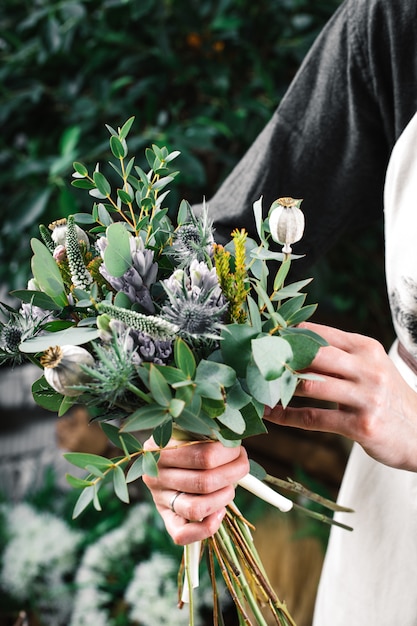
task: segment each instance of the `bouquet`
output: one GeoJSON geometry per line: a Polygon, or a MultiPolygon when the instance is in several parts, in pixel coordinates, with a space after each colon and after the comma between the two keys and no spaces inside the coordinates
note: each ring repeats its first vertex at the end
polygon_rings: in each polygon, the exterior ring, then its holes
{"type": "MultiPolygon", "coordinates": [[[[27,359],[43,368],[43,375],[33,384],[33,396],[41,406],[62,415],[75,403],[84,404],[121,455],[113,458],[75,452],[66,454],[67,460],[88,472],[85,478],[67,476],[71,485],[81,491],[74,510],[74,518],[91,504],[100,511],[100,490],[109,483],[122,502],[129,502],[128,484],[145,474],[157,475],[159,451],[167,446],[192,445],[199,440],[220,441],[227,446],[237,445],[247,436],[267,432],[263,421],[264,405],[288,404],[300,379],[310,377],[305,371],[324,342],[318,335],[298,325],[312,315],[316,305],[306,305],[303,290],[310,280],[285,284],[293,257],[291,245],[303,236],[304,220],[299,199],[279,198],[263,218],[262,198],[253,205],[258,241],[251,240],[244,230],[235,229],[227,246],[216,245],[206,205],[198,216],[184,200],[173,218],[163,204],[175,174],[171,164],[180,153],[155,145],[145,151],[149,171],[142,169],[129,154],[127,139],[134,117],[116,130],[109,126],[114,184],[97,166],[91,174],[83,163],[74,162],[73,186],[86,190],[94,200],[91,212],[72,215],[40,228],[40,239],[32,239],[32,276],[26,289],[12,292],[22,302],[19,310],[2,304],[0,360],[19,363],[27,359]],[[158,449],[144,452],[140,432],[151,433],[158,449]],[[271,249],[270,242],[282,245],[282,252],[271,249]]],[[[180,604],[190,603],[189,624],[193,624],[193,590],[198,584],[198,565],[205,551],[213,589],[213,622],[221,625],[215,574],[219,567],[239,614],[239,624],[266,625],[262,607],[267,607],[280,626],[294,623],[286,607],[271,588],[252,541],[249,523],[232,503],[219,531],[205,542],[185,547],[180,580],[180,604]]],[[[298,505],[264,483],[273,479],[257,468],[241,484],[284,511],[298,505]]],[[[302,491],[302,486],[288,481],[279,483],[288,491],[302,491]]]]}

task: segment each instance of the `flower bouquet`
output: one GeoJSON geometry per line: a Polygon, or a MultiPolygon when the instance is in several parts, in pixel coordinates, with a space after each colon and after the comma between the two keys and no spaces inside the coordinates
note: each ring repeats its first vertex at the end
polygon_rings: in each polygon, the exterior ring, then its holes
{"type": "MultiPolygon", "coordinates": [[[[207,206],[196,216],[184,200],[173,219],[163,204],[175,174],[170,168],[178,153],[154,145],[145,152],[150,171],[143,170],[128,153],[127,137],[133,122],[131,117],[120,129],[109,128],[114,183],[97,166],[91,174],[83,163],[74,163],[73,186],[86,190],[95,199],[91,212],[71,215],[48,226],[40,225],[40,239],[32,239],[32,275],[27,288],[12,293],[23,302],[18,310],[2,304],[5,321],[1,322],[0,360],[18,363],[28,359],[43,368],[43,375],[33,385],[33,396],[40,405],[62,415],[75,403],[83,403],[121,455],[115,458],[73,452],[65,458],[88,473],[84,479],[68,475],[69,484],[81,490],[74,512],[75,517],[91,504],[100,511],[100,488],[109,483],[123,503],[129,501],[128,484],[145,474],[157,475],[159,451],[167,446],[192,445],[198,440],[218,440],[228,447],[236,445],[247,436],[267,432],[263,420],[264,405],[288,404],[316,353],[324,343],[318,335],[298,325],[312,315],[316,306],[306,304],[302,290],[310,280],[285,284],[292,258],[291,245],[303,236],[304,219],[298,199],[282,198],[273,203],[264,219],[261,199],[253,205],[258,241],[251,240],[244,230],[234,230],[226,247],[215,243],[207,206]],[[145,452],[138,432],[151,433],[158,449],[145,452]],[[281,253],[270,248],[270,241],[283,245],[281,253]]],[[[214,625],[223,623],[218,607],[215,572],[219,567],[239,614],[239,624],[266,625],[262,607],[267,607],[279,625],[294,624],[284,603],[280,602],[270,585],[251,539],[250,525],[232,503],[218,533],[204,542],[185,547],[179,604],[190,603],[189,624],[193,624],[193,590],[198,584],[198,565],[205,550],[212,583],[214,625]]],[[[241,484],[284,511],[298,505],[250,474],[241,484]]],[[[288,481],[283,484],[286,490],[299,492],[300,486],[288,481]]]]}

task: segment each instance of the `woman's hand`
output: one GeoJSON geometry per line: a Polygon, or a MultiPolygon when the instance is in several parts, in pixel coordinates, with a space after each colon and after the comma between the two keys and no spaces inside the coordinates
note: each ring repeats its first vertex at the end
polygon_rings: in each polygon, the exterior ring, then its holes
{"type": "Polygon", "coordinates": [[[283,408],[279,405],[272,409],[266,409],[265,417],[269,420],[282,425],[298,427],[304,429],[337,433],[358,442],[370,456],[387,465],[417,472],[417,395],[404,380],[381,345],[377,341],[361,335],[341,331],[331,327],[306,322],[303,327],[313,330],[326,339],[329,345],[320,349],[308,371],[319,376],[321,380],[305,380],[300,382],[296,392],[296,396],[336,403],[334,408],[294,407],[283,408]]]}
{"type": "MultiPolygon", "coordinates": [[[[246,452],[243,447],[227,448],[218,442],[205,442],[189,445],[172,439],[166,449],[162,450],[158,464],[158,477],[143,476],[143,480],[150,490],[156,506],[163,519],[168,532],[176,544],[183,545],[207,538],[217,531],[226,512],[225,507],[233,500],[235,492],[234,485],[250,471],[246,452]]],[[[145,444],[145,449],[150,450],[156,448],[154,441],[150,438],[145,444]]]]}

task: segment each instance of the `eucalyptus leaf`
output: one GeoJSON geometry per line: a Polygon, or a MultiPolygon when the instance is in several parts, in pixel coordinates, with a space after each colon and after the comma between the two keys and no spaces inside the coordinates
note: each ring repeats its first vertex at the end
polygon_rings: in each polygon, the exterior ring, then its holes
{"type": "Polygon", "coordinates": [[[296,375],[287,369],[283,374],[280,379],[281,389],[281,401],[283,408],[287,407],[294,394],[298,383],[298,379],[296,375]]]}
{"type": "Polygon", "coordinates": [[[75,519],[92,503],[95,497],[95,487],[94,485],[86,487],[81,493],[74,507],[73,511],[72,518],[75,519]]]}
{"type": "Polygon", "coordinates": [[[310,366],[320,347],[320,343],[307,334],[299,333],[285,333],[285,339],[292,348],[293,356],[288,362],[289,367],[293,370],[303,370],[310,366]]]}
{"type": "Polygon", "coordinates": [[[184,340],[180,338],[175,340],[174,347],[174,357],[176,366],[189,378],[193,378],[196,370],[196,362],[193,353],[184,340]]]}
{"type": "Polygon", "coordinates": [[[221,329],[221,336],[220,349],[225,363],[234,369],[238,377],[244,378],[247,366],[251,357],[251,340],[259,335],[257,330],[249,326],[242,324],[230,324],[221,329]]]}
{"type": "Polygon", "coordinates": [[[131,264],[130,240],[131,236],[122,222],[117,222],[109,225],[106,230],[106,236],[108,242],[103,255],[105,265],[111,276],[116,277],[120,277],[130,268],[131,264]]]}
{"type": "Polygon", "coordinates": [[[31,241],[31,246],[34,253],[31,264],[33,275],[41,291],[45,292],[57,305],[64,307],[69,303],[66,295],[62,277],[57,264],[46,246],[34,237],[31,241]]]}
{"type": "Polygon", "coordinates": [[[172,394],[170,388],[165,379],[160,371],[156,368],[151,365],[149,375],[149,384],[151,393],[154,400],[157,404],[166,408],[169,406],[172,399],[172,394]]]}
{"type": "Polygon", "coordinates": [[[154,429],[152,435],[155,442],[158,447],[163,448],[167,445],[170,440],[172,436],[173,426],[171,417],[164,422],[158,426],[154,429]]]}
{"type": "Polygon", "coordinates": [[[226,404],[224,412],[216,418],[224,425],[227,426],[230,430],[239,435],[243,434],[246,428],[246,423],[242,415],[239,410],[233,408],[226,404]]]}
{"type": "Polygon", "coordinates": [[[96,467],[102,470],[109,469],[114,463],[109,459],[100,455],[91,454],[91,453],[72,452],[68,452],[63,455],[71,464],[84,469],[89,465],[96,467]]]}
{"type": "Polygon", "coordinates": [[[126,483],[130,483],[136,480],[143,475],[144,471],[143,466],[143,456],[139,456],[134,462],[129,469],[126,476],[126,483]]]}
{"type": "Polygon", "coordinates": [[[97,329],[86,327],[75,327],[71,327],[58,332],[49,333],[31,338],[21,343],[19,347],[20,351],[27,353],[35,353],[45,351],[51,346],[76,345],[82,345],[98,338],[99,334],[97,329]]]}
{"type": "Polygon", "coordinates": [[[114,466],[113,471],[113,482],[114,490],[116,495],[122,502],[129,503],[130,500],[126,482],[125,474],[120,466],[114,466]]]}
{"type": "Polygon", "coordinates": [[[280,379],[278,378],[274,380],[268,381],[264,378],[256,364],[252,362],[248,365],[246,378],[249,391],[256,400],[267,406],[274,407],[279,402],[281,395],[280,379]]]}
{"type": "Polygon", "coordinates": [[[293,352],[290,343],[281,337],[268,335],[252,340],[251,344],[252,348],[253,358],[263,377],[268,381],[279,378],[282,374],[286,365],[293,358],[293,352]]]}
{"type": "Polygon", "coordinates": [[[209,383],[214,383],[226,388],[232,386],[236,380],[236,371],[231,367],[222,363],[218,363],[214,361],[202,360],[200,361],[197,367],[195,378],[196,383],[200,384],[209,383]]]}
{"type": "Polygon", "coordinates": [[[154,404],[155,405],[149,405],[142,407],[134,412],[125,422],[121,428],[121,432],[129,432],[153,429],[166,420],[167,416],[167,411],[158,405],[154,404]]]}
{"type": "Polygon", "coordinates": [[[44,293],[40,291],[32,290],[16,290],[11,292],[14,297],[18,298],[23,302],[28,303],[32,305],[40,308],[46,311],[60,311],[63,307],[55,302],[51,297],[44,293]]]}
{"type": "Polygon", "coordinates": [[[154,452],[146,451],[143,456],[143,473],[149,476],[154,477],[158,475],[157,457],[154,452]]]}
{"type": "Polygon", "coordinates": [[[58,413],[63,397],[63,396],[51,388],[43,375],[42,377],[35,381],[32,386],[32,394],[35,401],[38,405],[47,410],[58,413]]]}

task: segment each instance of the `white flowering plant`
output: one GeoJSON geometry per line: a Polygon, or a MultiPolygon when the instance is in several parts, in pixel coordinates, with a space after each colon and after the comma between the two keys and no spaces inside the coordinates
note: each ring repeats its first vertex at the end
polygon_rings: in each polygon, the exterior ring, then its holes
{"type": "MultiPolygon", "coordinates": [[[[300,379],[311,377],[305,371],[324,342],[316,333],[297,325],[311,317],[316,305],[305,305],[307,280],[285,284],[293,257],[291,245],[303,236],[304,220],[299,200],[279,198],[263,218],[262,198],[253,205],[258,241],[250,239],[245,231],[236,229],[226,247],[216,244],[207,206],[198,214],[183,200],[174,219],[163,204],[175,174],[171,164],[179,154],[154,145],[145,151],[149,170],[141,169],[129,153],[127,138],[133,118],[116,130],[108,126],[116,187],[97,165],[91,174],[83,163],[74,163],[73,186],[86,190],[95,200],[91,212],[76,214],[40,228],[40,239],[32,239],[32,276],[27,289],[13,292],[23,302],[18,310],[3,304],[6,319],[1,324],[0,360],[18,363],[27,358],[42,368],[44,373],[33,386],[34,399],[42,406],[63,415],[74,403],[83,403],[121,454],[114,458],[76,452],[65,455],[69,461],[89,473],[84,479],[68,475],[71,486],[82,489],[73,514],[76,518],[89,504],[100,510],[100,489],[106,484],[112,485],[117,498],[129,502],[128,484],[145,474],[156,475],[160,449],[175,445],[190,445],[202,439],[219,441],[232,447],[248,436],[267,432],[263,419],[264,405],[289,404],[300,379]],[[144,451],[139,432],[152,433],[158,451],[144,451]],[[270,242],[282,244],[282,251],[274,250],[270,242]]],[[[198,565],[203,549],[207,547],[209,567],[218,562],[243,624],[267,624],[259,606],[266,604],[280,625],[294,624],[285,605],[280,602],[271,588],[256,555],[247,522],[232,504],[218,533],[205,542],[185,548],[183,601],[190,603],[190,624],[193,624],[192,590],[198,583],[198,565]]],[[[250,474],[241,484],[286,512],[294,503],[250,474]]],[[[215,625],[222,622],[216,607],[215,579],[213,575],[215,625]]],[[[299,487],[288,481],[283,487],[296,491],[299,487]]]]}

